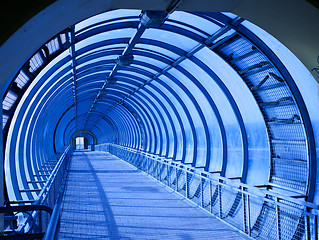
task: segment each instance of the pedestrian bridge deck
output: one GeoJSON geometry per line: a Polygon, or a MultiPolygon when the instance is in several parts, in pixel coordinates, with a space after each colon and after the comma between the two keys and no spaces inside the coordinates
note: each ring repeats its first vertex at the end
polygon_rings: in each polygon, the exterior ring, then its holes
{"type": "Polygon", "coordinates": [[[195,206],[184,198],[126,162],[110,154],[103,152],[74,152],[71,162],[66,191],[65,193],[61,220],[60,239],[186,239],[246,239],[238,232],[221,221],[195,206]]]}

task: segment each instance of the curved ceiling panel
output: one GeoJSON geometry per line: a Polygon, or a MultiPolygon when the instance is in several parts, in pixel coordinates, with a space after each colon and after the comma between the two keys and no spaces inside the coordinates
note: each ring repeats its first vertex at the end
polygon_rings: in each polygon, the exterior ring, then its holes
{"type": "Polygon", "coordinates": [[[306,195],[311,202],[314,195],[315,163],[315,145],[309,116],[303,99],[294,80],[284,65],[267,45],[249,30],[245,20],[233,15],[218,13],[175,12],[168,15],[164,12],[128,10],[114,10],[93,17],[62,31],[47,42],[24,64],[5,93],[3,103],[3,125],[6,142],[6,182],[10,200],[33,199],[41,188],[46,177],[41,174],[44,165],[77,136],[95,136],[98,144],[113,143],[154,154],[207,171],[213,176],[221,176],[253,185],[268,185],[273,189],[306,195]]]}

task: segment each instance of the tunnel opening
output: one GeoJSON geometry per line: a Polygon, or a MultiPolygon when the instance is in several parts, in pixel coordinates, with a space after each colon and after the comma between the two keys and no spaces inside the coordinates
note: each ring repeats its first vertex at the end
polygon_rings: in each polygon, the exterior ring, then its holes
{"type": "Polygon", "coordinates": [[[88,131],[78,131],[74,133],[73,133],[70,139],[70,145],[72,145],[73,146],[75,150],[88,150],[93,151],[95,146],[97,145],[97,139],[95,135],[92,132],[88,131]]]}
{"type": "Polygon", "coordinates": [[[89,144],[89,140],[85,137],[76,137],[75,140],[75,150],[81,150],[88,149],[89,144]]]}

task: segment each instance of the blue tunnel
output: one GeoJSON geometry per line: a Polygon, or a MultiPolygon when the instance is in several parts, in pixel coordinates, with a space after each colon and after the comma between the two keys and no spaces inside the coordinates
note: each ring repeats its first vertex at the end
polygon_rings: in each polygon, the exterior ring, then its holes
{"type": "MultiPolygon", "coordinates": [[[[30,201],[36,199],[40,191],[46,184],[47,175],[43,174],[43,166],[60,156],[70,145],[77,149],[77,139],[84,138],[84,148],[94,151],[108,151],[125,159],[132,155],[122,155],[123,151],[144,154],[187,167],[200,174],[215,180],[247,187],[249,193],[257,193],[261,190],[292,197],[311,204],[319,204],[317,155],[318,143],[318,104],[313,101],[318,98],[317,83],[309,71],[292,52],[272,36],[249,21],[233,13],[217,12],[124,10],[115,9],[93,16],[64,29],[40,46],[14,73],[3,91],[3,128],[5,195],[7,201],[30,201]]],[[[227,200],[238,209],[245,206],[235,205],[240,195],[236,194],[227,200]]],[[[271,215],[273,211],[260,204],[260,214],[271,215]]],[[[253,221],[262,221],[260,215],[252,217],[253,221]]]]}

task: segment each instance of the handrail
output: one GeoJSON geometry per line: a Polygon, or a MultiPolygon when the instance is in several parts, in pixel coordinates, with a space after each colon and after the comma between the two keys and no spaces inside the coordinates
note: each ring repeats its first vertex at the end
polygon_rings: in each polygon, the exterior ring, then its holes
{"type": "Polygon", "coordinates": [[[315,204],[297,199],[287,195],[280,193],[276,193],[253,186],[243,183],[239,182],[233,183],[230,179],[225,177],[219,176],[215,178],[211,177],[211,173],[205,171],[201,169],[198,169],[195,167],[185,165],[182,163],[171,160],[164,157],[153,154],[147,153],[142,151],[119,145],[113,144],[109,144],[112,146],[124,149],[125,150],[146,156],[153,159],[158,162],[160,162],[166,165],[173,164],[177,168],[182,169],[186,169],[185,171],[193,174],[205,179],[213,181],[223,186],[232,188],[238,190],[237,188],[239,187],[247,189],[251,189],[255,192],[253,193],[248,191],[247,190],[247,194],[258,196],[259,195],[254,194],[256,191],[263,195],[269,195],[301,205],[311,208],[315,210],[319,213],[319,206],[315,204]],[[198,171],[207,175],[205,176],[199,174],[198,171]],[[225,181],[232,182],[230,183],[225,183],[225,181]],[[163,161],[168,161],[166,162],[163,161]]]}
{"type": "MultiPolygon", "coordinates": [[[[66,163],[64,160],[73,148],[70,144],[61,157],[62,160],[60,164],[57,164],[56,168],[53,171],[50,177],[50,178],[55,179],[56,176],[63,162],[62,161],[64,161],[65,165],[65,172],[63,175],[62,184],[60,187],[59,192],[56,198],[56,200],[50,220],[45,235],[43,239],[49,240],[54,239],[55,239],[58,232],[58,224],[60,219],[60,215],[63,196],[66,186],[67,175],[68,175],[67,169],[70,163],[69,159],[68,158],[66,163]]],[[[50,184],[50,182],[48,182],[48,187],[51,183],[50,187],[52,184],[53,179],[50,184]]],[[[46,192],[42,193],[45,194],[46,192]]]]}
{"type": "Polygon", "coordinates": [[[55,178],[66,156],[69,152],[71,148],[71,146],[68,146],[64,152],[59,159],[52,172],[51,173],[49,178],[42,189],[34,203],[35,204],[42,204],[44,201],[55,178]],[[42,198],[42,202],[41,200],[42,198]]]}
{"type": "Polygon", "coordinates": [[[212,214],[251,237],[259,237],[262,239],[292,239],[305,237],[305,239],[318,239],[318,223],[319,209],[318,205],[302,200],[303,196],[290,196],[279,192],[275,192],[270,189],[261,189],[262,186],[253,186],[236,181],[207,172],[202,169],[186,165],[161,156],[144,152],[140,150],[114,144],[109,144],[102,148],[135,166],[169,187],[212,214]],[[272,231],[272,236],[269,235],[269,231],[272,231]]]}
{"type": "MultiPolygon", "coordinates": [[[[36,221],[40,223],[39,228],[42,231],[47,230],[46,232],[50,231],[51,235],[53,231],[52,228],[57,226],[56,221],[58,223],[61,204],[61,201],[65,187],[65,184],[67,176],[67,169],[70,162],[69,160],[73,151],[73,146],[68,146],[60,157],[58,161],[45,184],[43,188],[37,197],[34,201],[30,201],[8,202],[8,204],[18,204],[22,203],[24,204],[31,203],[31,205],[17,206],[7,206],[0,210],[0,212],[26,212],[28,216],[26,217],[20,230],[16,233],[22,236],[21,234],[25,234],[32,239],[34,238],[31,236],[39,236],[42,234],[41,238],[43,237],[44,233],[35,234],[34,232],[39,230],[32,229],[36,221]],[[42,221],[37,221],[38,218],[41,217],[41,211],[43,210],[49,213],[51,217],[49,223],[42,219],[42,221]],[[32,227],[27,233],[24,232],[24,229],[29,223],[32,227]]],[[[11,234],[6,237],[10,238],[11,234]]]]}
{"type": "Polygon", "coordinates": [[[213,181],[226,187],[230,187],[237,190],[238,187],[244,188],[248,190],[248,189],[252,189],[255,192],[246,192],[249,194],[259,196],[253,193],[259,192],[261,195],[269,195],[301,205],[311,208],[315,210],[319,210],[319,206],[315,204],[297,199],[287,195],[280,193],[276,193],[243,183],[239,182],[234,183],[228,178],[220,176],[213,178],[210,173],[203,170],[195,167],[185,165],[182,163],[171,160],[164,157],[153,154],[142,152],[138,150],[123,146],[114,144],[109,144],[111,145],[132,152],[151,158],[158,162],[160,162],[166,165],[173,164],[177,168],[181,169],[185,169],[186,172],[191,173],[205,179],[213,181]],[[207,176],[204,176],[199,173],[203,173],[207,176]],[[225,181],[231,182],[226,184],[225,181]]]}
{"type": "Polygon", "coordinates": [[[65,173],[65,175],[64,180],[57,200],[53,210],[47,230],[43,239],[44,240],[52,240],[56,238],[59,220],[60,220],[60,215],[62,203],[63,195],[64,192],[66,187],[66,181],[67,177],[65,173]]]}

